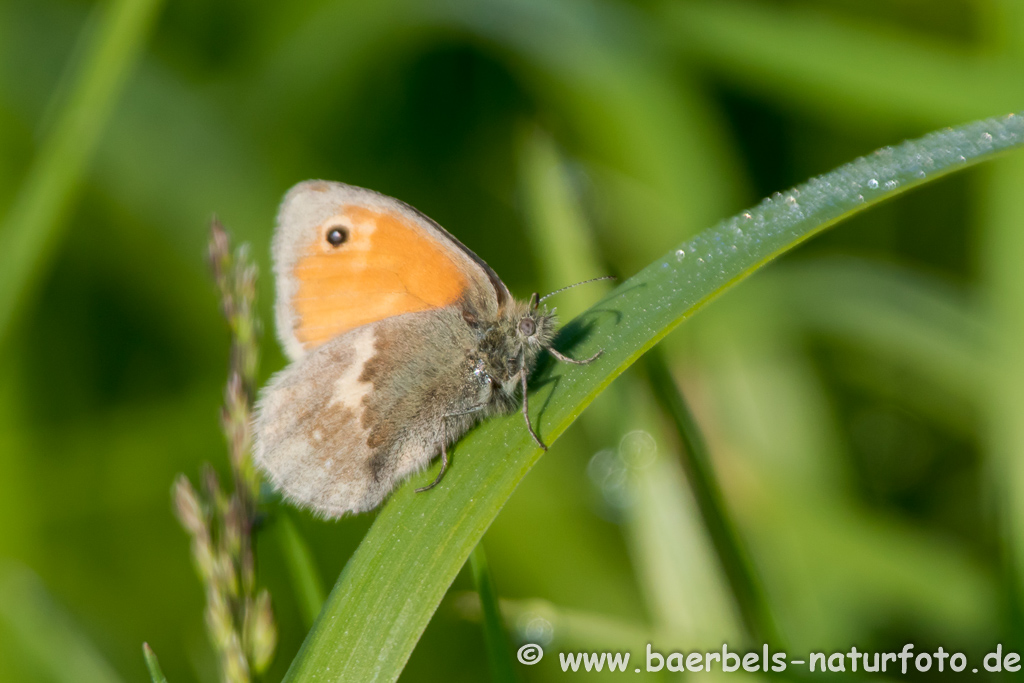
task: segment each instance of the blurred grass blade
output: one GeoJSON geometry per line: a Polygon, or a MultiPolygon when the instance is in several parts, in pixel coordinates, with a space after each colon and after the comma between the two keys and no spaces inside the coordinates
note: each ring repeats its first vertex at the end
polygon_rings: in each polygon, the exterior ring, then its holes
{"type": "Polygon", "coordinates": [[[656,348],[649,351],[645,358],[649,380],[655,397],[662,409],[675,425],[683,448],[682,461],[693,494],[723,570],[727,578],[747,630],[755,643],[769,643],[779,648],[782,644],[767,599],[752,562],[727,509],[713,469],[708,449],[702,434],[660,351],[656,348]]]}
{"type": "Polygon", "coordinates": [[[279,539],[303,620],[307,628],[312,626],[323,605],[325,598],[325,591],[310,548],[297,529],[290,513],[282,506],[277,509],[277,519],[279,539]]]}
{"type": "Polygon", "coordinates": [[[678,239],[691,235],[739,203],[734,189],[741,184],[732,153],[710,105],[685,73],[665,67],[669,60],[660,58],[660,46],[649,39],[654,32],[644,14],[618,2],[526,0],[474,0],[459,6],[457,21],[478,36],[513,55],[510,66],[522,75],[523,84],[570,126],[580,158],[586,159],[605,206],[617,217],[618,229],[604,232],[604,239],[615,249],[619,262],[637,270],[678,239]]]}
{"type": "Polygon", "coordinates": [[[0,225],[0,340],[4,337],[57,242],[61,227],[106,123],[161,5],[162,0],[113,0],[97,5],[95,11],[103,13],[78,69],[69,94],[60,108],[54,125],[43,140],[7,215],[0,225]]]}
{"type": "MultiPolygon", "coordinates": [[[[1018,630],[1024,622],[1024,488],[1024,386],[1024,272],[1021,265],[1024,254],[1024,208],[1020,200],[1020,190],[1024,177],[1024,156],[1018,154],[1003,160],[994,166],[984,188],[987,198],[984,219],[986,229],[983,267],[994,335],[993,370],[988,390],[988,446],[992,454],[993,484],[999,496],[1000,528],[1003,543],[1004,561],[1016,600],[1010,607],[1018,630]]],[[[1019,629],[1015,637],[1022,636],[1019,629]]]]}
{"type": "MultiPolygon", "coordinates": [[[[690,646],[737,641],[741,635],[740,619],[698,509],[676,464],[675,450],[661,420],[650,418],[657,413],[639,376],[632,374],[620,378],[582,418],[582,425],[592,442],[608,446],[597,461],[601,469],[629,474],[600,477],[601,482],[617,481],[623,487],[601,492],[622,500],[623,526],[633,569],[655,628],[690,646]]],[[[581,281],[603,271],[589,226],[570,180],[569,171],[551,140],[538,130],[522,138],[520,146],[520,174],[532,244],[547,287],[553,289],[564,284],[581,281]]],[[[554,300],[571,318],[609,288],[602,282],[565,291],[554,300]]],[[[620,269],[624,266],[619,252],[612,259],[620,269]]]]}
{"type": "Polygon", "coordinates": [[[4,633],[16,640],[16,649],[32,660],[34,667],[52,681],[60,683],[120,683],[121,679],[68,615],[55,604],[40,581],[31,571],[18,565],[0,564],[0,620],[4,633]]]}
{"type": "MultiPolygon", "coordinates": [[[[602,301],[567,325],[560,336],[559,349],[582,357],[603,347],[604,355],[591,365],[567,367],[547,363],[536,373],[532,395],[533,419],[542,437],[553,443],[609,383],[689,315],[775,257],[844,218],[917,185],[1024,144],[1024,117],[1011,116],[976,122],[875,152],[792,190],[765,200],[758,206],[700,234],[621,284],[602,301]]],[[[492,418],[468,434],[454,450],[454,465],[442,484],[427,495],[413,493],[415,486],[435,475],[428,471],[398,490],[387,503],[343,571],[318,620],[289,669],[286,681],[392,681],[397,679],[437,605],[489,525],[541,454],[522,425],[521,415],[492,418]]]]}
{"type": "MultiPolygon", "coordinates": [[[[547,648],[549,644],[566,648],[597,650],[601,649],[621,651],[628,650],[635,652],[642,650],[646,644],[657,639],[659,643],[675,642],[661,636],[647,625],[591,611],[568,608],[542,599],[527,599],[523,600],[501,599],[499,603],[502,617],[508,629],[516,631],[519,642],[536,642],[547,648]]],[[[456,597],[455,606],[458,613],[467,620],[480,621],[482,617],[482,607],[476,593],[466,592],[456,597]]]]}
{"type": "Polygon", "coordinates": [[[148,643],[143,643],[143,653],[147,668],[150,674],[152,683],[167,683],[167,679],[163,673],[156,655],[148,643]]]}
{"type": "Polygon", "coordinates": [[[688,649],[713,649],[726,642],[732,644],[751,643],[744,626],[736,598],[731,591],[697,501],[686,479],[675,444],[664,428],[665,424],[648,387],[634,372],[615,382],[624,401],[620,404],[633,430],[622,435],[616,450],[618,459],[625,470],[625,504],[622,508],[625,534],[633,567],[654,629],[688,649]]]}
{"type": "MultiPolygon", "coordinates": [[[[523,130],[520,136],[518,148],[519,184],[522,190],[528,233],[535,259],[539,264],[542,277],[541,286],[550,291],[592,278],[608,274],[597,252],[592,234],[583,218],[583,211],[568,181],[564,166],[552,139],[538,127],[523,130]]],[[[585,310],[588,305],[609,289],[609,282],[598,282],[564,291],[551,300],[563,316],[571,318],[585,310]]]]}
{"type": "Polygon", "coordinates": [[[766,576],[772,577],[772,594],[782,596],[777,614],[781,628],[792,642],[850,643],[876,623],[862,611],[866,604],[882,604],[901,616],[903,623],[929,629],[952,642],[988,642],[996,636],[992,625],[1007,603],[996,588],[988,568],[968,551],[930,532],[924,532],[893,516],[864,511],[863,506],[843,498],[843,493],[823,488],[810,491],[802,483],[794,486],[783,473],[766,466],[754,470],[755,475],[732,491],[736,518],[751,540],[753,549],[766,576]],[[829,611],[818,608],[828,603],[829,611]]]}
{"type": "MultiPolygon", "coordinates": [[[[923,626],[951,642],[988,642],[998,597],[982,563],[958,546],[891,513],[870,512],[850,490],[843,428],[809,358],[781,340],[772,325],[790,317],[783,303],[793,290],[774,286],[781,271],[790,271],[792,265],[759,275],[756,286],[742,288],[687,327],[688,338],[701,337],[714,325],[722,328],[704,341],[705,351],[689,355],[688,370],[700,378],[702,406],[708,406],[709,434],[713,433],[727,467],[719,471],[726,501],[768,587],[774,617],[789,643],[852,643],[874,623],[863,605],[883,605],[909,623],[923,626]],[[767,321],[737,329],[734,316],[745,318],[752,309],[760,309],[767,321]]],[[[878,456],[895,463],[913,451],[902,442],[898,451],[876,449],[878,456]]],[[[892,380],[907,382],[905,375],[890,372],[892,380]]],[[[823,284],[809,280],[807,287],[823,284]]]]}
{"type": "Polygon", "coordinates": [[[863,126],[864,118],[892,127],[911,125],[930,127],[1016,109],[1024,99],[1024,86],[1017,61],[969,51],[908,33],[882,32],[866,24],[858,26],[810,9],[731,0],[711,2],[667,3],[664,26],[670,41],[692,60],[716,70],[750,90],[782,102],[798,104],[840,120],[863,126]]]}
{"type": "Polygon", "coordinates": [[[511,645],[503,624],[496,592],[482,543],[479,543],[470,556],[471,571],[481,604],[484,635],[492,677],[492,683],[514,683],[517,679],[511,653],[511,645]]]}
{"type": "MultiPolygon", "coordinates": [[[[883,263],[827,258],[801,264],[774,272],[770,285],[778,285],[778,296],[787,302],[794,322],[803,328],[842,339],[912,372],[925,381],[932,392],[935,388],[975,410],[988,400],[987,389],[991,373],[991,335],[981,310],[969,294],[936,277],[883,263]]],[[[918,382],[907,383],[890,377],[888,383],[912,401],[912,392],[922,390],[918,382]]],[[[955,416],[946,412],[938,420],[945,425],[959,425],[968,415],[955,416]]],[[[915,400],[925,412],[935,414],[935,408],[915,400]]],[[[875,385],[875,391],[886,392],[886,387],[875,385]]]]}
{"type": "Polygon", "coordinates": [[[379,54],[396,55],[396,50],[427,50],[434,43],[448,44],[454,34],[481,43],[537,102],[544,114],[569,130],[579,156],[587,161],[604,204],[627,224],[605,234],[624,260],[637,269],[677,240],[693,234],[738,203],[739,171],[721,124],[700,89],[685,74],[667,66],[669,61],[650,37],[653,32],[644,14],[619,2],[580,0],[453,0],[427,3],[404,0],[382,0],[372,3],[322,3],[272,57],[256,111],[268,107],[278,112],[267,121],[304,120],[316,110],[304,105],[326,87],[340,99],[361,97],[358,86],[367,73],[379,69],[379,54]],[[351,38],[339,43],[337,36],[343,33],[351,38]]]}

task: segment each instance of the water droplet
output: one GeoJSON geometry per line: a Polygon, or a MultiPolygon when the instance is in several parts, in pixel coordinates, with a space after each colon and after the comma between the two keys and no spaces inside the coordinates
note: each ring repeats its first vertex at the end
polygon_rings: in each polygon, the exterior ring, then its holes
{"type": "Polygon", "coordinates": [[[899,185],[899,180],[890,180],[885,183],[885,189],[890,190],[896,189],[899,185]]]}
{"type": "Polygon", "coordinates": [[[873,178],[869,180],[867,184],[869,188],[874,189],[878,188],[879,184],[877,179],[873,178]]]}
{"type": "Polygon", "coordinates": [[[677,261],[682,261],[685,256],[685,251],[682,249],[677,249],[675,253],[675,254],[677,261]]]}
{"type": "Polygon", "coordinates": [[[990,133],[986,132],[982,134],[982,140],[985,142],[990,142],[993,140],[993,136],[990,133]]]}

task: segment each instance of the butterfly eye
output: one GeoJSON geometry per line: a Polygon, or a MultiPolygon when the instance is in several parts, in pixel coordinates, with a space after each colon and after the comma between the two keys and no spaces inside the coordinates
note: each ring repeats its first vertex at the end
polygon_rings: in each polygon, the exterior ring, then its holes
{"type": "Polygon", "coordinates": [[[520,320],[518,328],[521,334],[528,337],[533,335],[536,330],[536,322],[531,318],[526,317],[520,320]]]}
{"type": "Polygon", "coordinates": [[[343,227],[333,227],[327,232],[326,239],[333,247],[337,247],[347,241],[348,237],[348,231],[343,227]]]}

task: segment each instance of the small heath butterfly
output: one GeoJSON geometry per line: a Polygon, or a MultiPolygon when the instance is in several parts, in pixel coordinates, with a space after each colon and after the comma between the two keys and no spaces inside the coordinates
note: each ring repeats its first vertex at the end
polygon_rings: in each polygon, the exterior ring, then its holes
{"type": "Polygon", "coordinates": [[[447,448],[484,415],[509,411],[519,404],[532,437],[544,448],[528,420],[526,380],[543,350],[569,363],[587,363],[597,358],[575,361],[552,349],[555,321],[535,293],[528,302],[517,301],[487,264],[434,221],[403,202],[363,188],[316,180],[299,183],[286,194],[279,212],[272,248],[277,289],[276,322],[278,336],[291,363],[263,389],[256,410],[254,460],[288,499],[330,519],[375,508],[401,480],[425,468],[436,454],[442,457],[442,469],[428,489],[439,483],[448,465],[447,448]]]}

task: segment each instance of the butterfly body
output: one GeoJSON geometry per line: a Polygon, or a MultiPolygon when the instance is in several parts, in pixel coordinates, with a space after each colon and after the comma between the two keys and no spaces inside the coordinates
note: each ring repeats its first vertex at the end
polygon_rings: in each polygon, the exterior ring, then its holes
{"type": "Polygon", "coordinates": [[[322,181],[308,181],[293,188],[283,201],[274,242],[278,333],[292,363],[274,377],[260,395],[255,425],[254,461],[289,500],[329,518],[374,509],[400,481],[423,469],[440,453],[447,465],[446,448],[485,415],[512,410],[518,393],[526,416],[525,383],[543,349],[569,361],[550,347],[554,336],[555,316],[539,309],[536,296],[529,302],[516,301],[490,268],[440,226],[405,204],[362,188],[322,181]]]}
{"type": "MultiPolygon", "coordinates": [[[[540,348],[514,342],[504,332],[513,322],[508,318],[472,327],[456,307],[411,313],[362,326],[320,346],[275,376],[265,390],[259,406],[257,462],[290,500],[330,518],[376,508],[397,483],[426,467],[430,461],[483,417],[515,407],[520,372],[531,372],[540,348]]],[[[541,317],[546,330],[553,320],[541,317]]]]}

